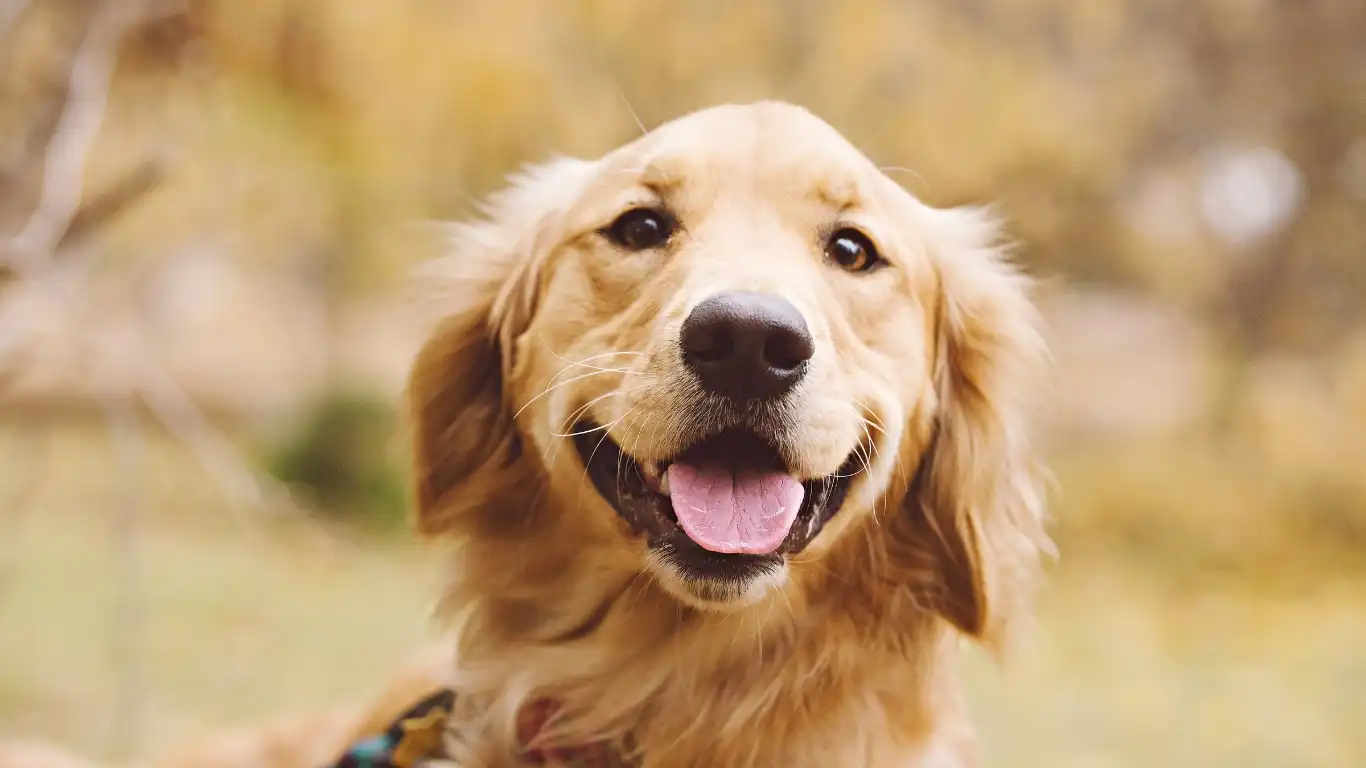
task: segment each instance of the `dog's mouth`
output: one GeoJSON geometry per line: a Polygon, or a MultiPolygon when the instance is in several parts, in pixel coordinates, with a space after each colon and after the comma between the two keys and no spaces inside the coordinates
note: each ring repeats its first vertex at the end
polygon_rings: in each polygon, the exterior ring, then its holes
{"type": "Polygon", "coordinates": [[[726,431],[695,444],[670,461],[642,462],[625,453],[597,424],[581,421],[574,430],[576,446],[597,490],[636,534],[646,536],[649,546],[690,577],[734,579],[763,572],[782,562],[784,556],[802,551],[841,507],[858,464],[854,452],[833,475],[801,480],[791,475],[776,447],[753,432],[740,429],[726,431]]]}

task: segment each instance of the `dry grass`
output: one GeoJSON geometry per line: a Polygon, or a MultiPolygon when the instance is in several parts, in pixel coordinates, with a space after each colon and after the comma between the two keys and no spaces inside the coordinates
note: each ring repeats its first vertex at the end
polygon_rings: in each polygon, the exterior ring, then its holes
{"type": "MultiPolygon", "coordinates": [[[[1141,558],[1067,530],[1079,554],[1059,562],[1043,600],[1039,634],[1000,670],[974,654],[968,673],[993,766],[1338,766],[1366,764],[1366,700],[1366,613],[1359,602],[1366,579],[1348,572],[1331,575],[1306,560],[1263,569],[1268,578],[1204,578],[1188,569],[1164,570],[1161,558],[1141,558]]],[[[141,700],[147,718],[143,750],[156,752],[206,729],[336,704],[368,691],[432,633],[426,617],[438,582],[432,554],[398,542],[347,543],[297,521],[277,524],[232,515],[188,457],[155,439],[145,449],[137,489],[143,519],[136,563],[147,617],[141,640],[146,667],[141,700]]],[[[96,754],[109,754],[117,743],[111,731],[123,671],[113,632],[125,585],[110,537],[111,502],[120,487],[117,466],[94,432],[68,429],[46,432],[44,445],[33,446],[31,433],[0,428],[1,445],[24,449],[1,476],[7,493],[36,465],[47,469],[21,508],[18,528],[6,527],[0,576],[0,733],[49,737],[96,754]]]]}
{"type": "Polygon", "coordinates": [[[1366,645],[1366,618],[1359,603],[1364,583],[1360,578],[1324,579],[1301,590],[1270,592],[1251,587],[1189,585],[1183,589],[1120,563],[1073,563],[1055,573],[1055,587],[1043,602],[1040,632],[1033,645],[1001,671],[976,666],[972,671],[973,690],[992,765],[1041,766],[1360,766],[1366,758],[1366,736],[1358,726],[1366,717],[1366,664],[1359,650],[1366,645]]]}
{"type": "MultiPolygon", "coordinates": [[[[162,440],[148,443],[136,485],[141,519],[136,545],[136,587],[144,618],[139,647],[145,672],[140,684],[149,748],[163,748],[207,727],[249,722],[278,713],[327,708],[368,693],[429,635],[426,618],[436,582],[430,554],[398,542],[358,544],[321,532],[316,524],[297,519],[269,522],[254,510],[232,510],[192,459],[162,440]]],[[[123,737],[112,733],[127,670],[116,633],[126,613],[128,581],[110,524],[123,485],[101,435],[83,429],[49,432],[35,462],[11,461],[6,469],[45,468],[45,475],[21,507],[7,509],[0,552],[0,732],[54,738],[96,754],[108,753],[123,737]]],[[[20,483],[24,475],[4,471],[2,494],[20,483]]],[[[8,428],[0,432],[7,443],[33,438],[8,428]]]]}

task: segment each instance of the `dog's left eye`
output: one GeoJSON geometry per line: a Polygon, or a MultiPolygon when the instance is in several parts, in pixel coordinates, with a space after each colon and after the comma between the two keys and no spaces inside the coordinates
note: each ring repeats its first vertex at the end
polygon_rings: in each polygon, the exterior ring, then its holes
{"type": "Polygon", "coordinates": [[[671,237],[675,228],[673,219],[664,212],[649,208],[637,208],[625,212],[604,230],[604,234],[619,246],[635,251],[651,249],[664,245],[671,237]]]}
{"type": "Polygon", "coordinates": [[[829,238],[826,245],[826,250],[828,257],[844,270],[857,273],[866,272],[884,263],[876,248],[868,237],[858,229],[844,228],[833,233],[829,238]]]}

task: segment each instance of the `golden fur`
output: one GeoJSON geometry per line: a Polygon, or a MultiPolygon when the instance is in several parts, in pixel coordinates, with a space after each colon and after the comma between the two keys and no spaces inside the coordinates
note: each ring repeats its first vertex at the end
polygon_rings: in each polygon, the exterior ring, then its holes
{"type": "MultiPolygon", "coordinates": [[[[1044,547],[1040,479],[1025,427],[1046,353],[1026,279],[1006,262],[994,222],[977,210],[933,210],[894,184],[832,128],[799,107],[769,102],[709,109],[672,122],[598,160],[559,159],[526,171],[488,202],[483,219],[454,228],[450,255],[424,274],[441,318],[414,362],[409,385],[417,529],[457,544],[446,603],[456,631],[455,652],[405,678],[371,709],[245,739],[236,748],[257,751],[258,765],[300,765],[376,729],[430,687],[453,680],[461,697],[450,728],[456,766],[516,766],[515,712],[531,698],[552,698],[562,707],[546,738],[574,744],[606,739],[630,749],[643,768],[817,767],[948,768],[976,765],[974,737],[953,669],[962,635],[996,647],[1028,614],[1026,599],[1044,547]],[[683,448],[695,410],[675,349],[681,320],[695,303],[718,289],[775,292],[801,309],[817,349],[787,419],[792,474],[828,476],[854,451],[862,464],[842,508],[809,545],[775,574],[724,598],[702,594],[649,552],[595,489],[568,434],[586,413],[637,460],[663,459],[683,448]],[[665,250],[624,253],[599,234],[623,211],[638,205],[668,206],[681,228],[665,250]],[[867,274],[845,274],[824,256],[821,236],[834,223],[855,224],[874,240],[890,266],[867,274]],[[262,759],[271,748],[296,750],[272,763],[262,759]]],[[[166,765],[223,765],[223,746],[205,746],[166,765]]]]}
{"type": "Polygon", "coordinates": [[[643,766],[954,766],[974,763],[971,733],[952,670],[957,630],[993,645],[1024,612],[1023,601],[1043,544],[1039,482],[1026,432],[1030,391],[1046,355],[1025,279],[1003,259],[993,222],[975,210],[931,210],[896,185],[825,123],[793,105],[762,103],[709,109],[674,121],[594,162],[562,158],[525,172],[487,205],[485,220],[456,227],[451,257],[432,269],[444,318],[417,357],[410,380],[418,528],[461,545],[447,603],[458,617],[457,679],[465,708],[455,723],[468,765],[511,766],[514,712],[530,696],[550,696],[564,707],[552,737],[577,742],[603,738],[634,744],[643,766]],[[595,490],[567,434],[585,412],[637,460],[666,458],[682,448],[693,408],[674,349],[682,317],[702,298],[720,289],[777,292],[801,309],[817,343],[794,413],[793,474],[829,475],[851,451],[863,451],[867,464],[835,519],[781,573],[723,604],[713,604],[656,561],[595,490]],[[664,204],[679,218],[681,234],[664,252],[623,253],[597,233],[625,209],[664,204]],[[858,222],[893,265],[868,275],[843,274],[823,257],[819,235],[836,220],[858,222]]]}

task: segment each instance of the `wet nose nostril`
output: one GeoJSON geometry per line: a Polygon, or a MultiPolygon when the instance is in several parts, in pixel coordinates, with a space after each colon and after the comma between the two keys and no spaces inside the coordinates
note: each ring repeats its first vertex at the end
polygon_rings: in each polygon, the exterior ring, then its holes
{"type": "Polygon", "coordinates": [[[770,337],[764,348],[764,357],[767,363],[777,369],[784,371],[793,371],[812,357],[814,349],[809,335],[790,332],[785,329],[770,337]]]}
{"type": "Polygon", "coordinates": [[[682,341],[685,352],[695,360],[705,363],[720,362],[731,356],[734,351],[735,343],[732,334],[724,327],[709,327],[697,330],[691,333],[685,333],[682,341]]]}

